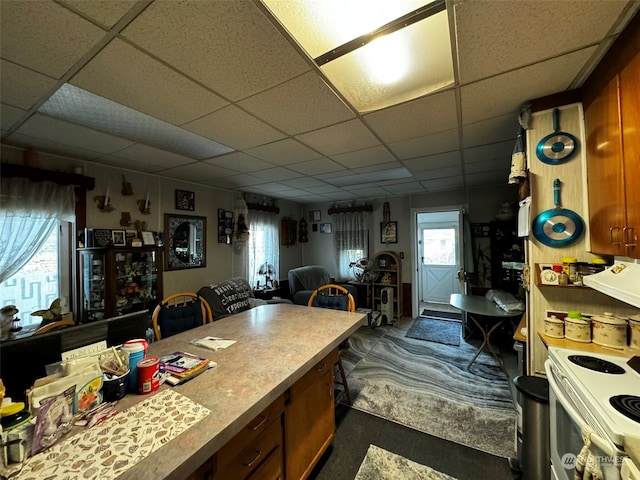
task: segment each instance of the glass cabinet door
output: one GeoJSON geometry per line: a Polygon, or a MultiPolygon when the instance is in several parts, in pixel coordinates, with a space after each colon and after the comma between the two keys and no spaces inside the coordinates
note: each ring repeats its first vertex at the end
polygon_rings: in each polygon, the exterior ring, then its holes
{"type": "Polygon", "coordinates": [[[105,290],[106,280],[105,276],[106,268],[106,260],[104,250],[86,250],[81,252],[82,290],[81,295],[82,304],[83,308],[82,321],[87,322],[101,319],[105,317],[105,290]]]}
{"type": "Polygon", "coordinates": [[[159,277],[158,264],[158,255],[157,250],[143,250],[135,249],[131,250],[114,252],[115,258],[115,315],[149,309],[156,306],[158,295],[158,281],[159,277]]]}

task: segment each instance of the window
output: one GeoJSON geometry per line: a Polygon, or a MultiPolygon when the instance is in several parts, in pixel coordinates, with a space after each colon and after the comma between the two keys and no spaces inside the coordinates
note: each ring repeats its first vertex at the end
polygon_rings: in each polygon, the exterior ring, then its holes
{"type": "Polygon", "coordinates": [[[72,186],[62,186],[49,182],[35,182],[22,178],[2,178],[3,210],[0,216],[0,305],[16,305],[19,311],[17,316],[21,321],[22,326],[41,323],[41,317],[31,317],[31,313],[37,310],[49,308],[54,299],[61,297],[63,312],[68,311],[71,288],[70,276],[72,261],[71,251],[75,238],[73,224],[75,217],[75,198],[72,186]]]}
{"type": "Polygon", "coordinates": [[[351,265],[360,259],[368,257],[368,217],[367,212],[349,212],[335,214],[334,221],[335,228],[334,235],[334,243],[336,254],[338,277],[339,281],[347,281],[353,279],[353,273],[351,265]]]}
{"type": "Polygon", "coordinates": [[[456,265],[456,254],[457,250],[456,239],[456,230],[452,228],[443,228],[441,229],[427,229],[423,230],[423,240],[424,250],[423,263],[426,265],[456,265]]]}
{"type": "Polygon", "coordinates": [[[0,298],[3,305],[13,304],[17,306],[19,313],[15,316],[21,320],[20,325],[25,326],[41,323],[42,317],[33,317],[29,314],[37,310],[47,309],[56,298],[60,297],[69,298],[69,276],[65,273],[68,269],[67,257],[61,254],[66,235],[62,234],[61,224],[52,231],[34,256],[16,273],[0,284],[0,298]],[[60,284],[64,278],[65,284],[60,284]]]}
{"type": "Polygon", "coordinates": [[[249,215],[249,230],[250,232],[248,244],[248,272],[247,277],[250,284],[254,287],[259,286],[265,286],[265,282],[279,279],[279,233],[277,216],[272,213],[262,211],[252,210],[249,215]]]}

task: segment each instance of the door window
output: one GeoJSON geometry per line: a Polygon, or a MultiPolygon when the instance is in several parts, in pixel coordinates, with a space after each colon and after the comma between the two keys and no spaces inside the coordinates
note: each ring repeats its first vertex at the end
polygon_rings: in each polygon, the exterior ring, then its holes
{"type": "Polygon", "coordinates": [[[423,261],[425,265],[457,265],[457,236],[455,228],[443,228],[441,229],[423,229],[423,246],[424,250],[423,261]]]}

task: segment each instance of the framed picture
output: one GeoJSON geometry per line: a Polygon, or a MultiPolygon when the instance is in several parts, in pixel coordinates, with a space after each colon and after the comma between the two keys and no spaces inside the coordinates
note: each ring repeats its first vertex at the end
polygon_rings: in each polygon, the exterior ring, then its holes
{"type": "Polygon", "coordinates": [[[153,232],[149,231],[143,231],[141,235],[142,235],[143,246],[144,245],[155,245],[155,238],[153,232]]]}
{"type": "Polygon", "coordinates": [[[380,222],[381,239],[381,243],[397,243],[397,221],[393,221],[388,223],[385,228],[384,222],[380,222]]]}
{"type": "Polygon", "coordinates": [[[176,189],[175,192],[175,206],[176,210],[180,210],[195,211],[195,193],[193,192],[176,189]]]}
{"type": "Polygon", "coordinates": [[[330,234],[332,231],[332,224],[330,223],[321,223],[320,226],[320,233],[325,233],[330,234]]]}
{"type": "Polygon", "coordinates": [[[114,246],[126,246],[126,240],[125,231],[123,230],[113,230],[112,233],[112,242],[114,246]]]}
{"type": "Polygon", "coordinates": [[[315,211],[310,211],[309,215],[310,217],[310,221],[313,222],[317,222],[321,220],[321,211],[319,210],[313,210],[315,211]]]}

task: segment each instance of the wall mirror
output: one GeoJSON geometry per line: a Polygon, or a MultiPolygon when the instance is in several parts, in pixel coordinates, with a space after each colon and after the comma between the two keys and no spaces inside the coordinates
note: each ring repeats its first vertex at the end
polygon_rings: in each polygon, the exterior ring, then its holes
{"type": "Polygon", "coordinates": [[[173,270],[206,267],[206,217],[182,215],[165,214],[165,232],[167,236],[165,243],[165,270],[173,270]]]}

